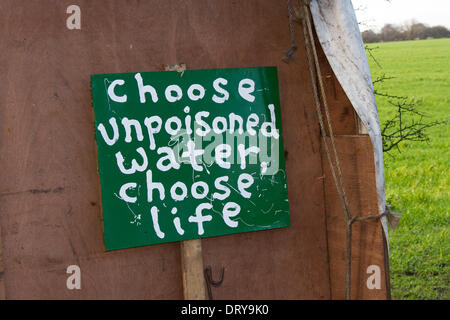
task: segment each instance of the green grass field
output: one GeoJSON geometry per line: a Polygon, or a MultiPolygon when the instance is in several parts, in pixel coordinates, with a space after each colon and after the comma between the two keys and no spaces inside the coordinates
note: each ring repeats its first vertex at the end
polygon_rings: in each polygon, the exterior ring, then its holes
{"type": "MultiPolygon", "coordinates": [[[[448,209],[450,202],[449,191],[450,169],[449,137],[450,99],[450,39],[410,41],[370,44],[368,48],[377,48],[371,51],[379,64],[369,57],[370,69],[374,80],[384,74],[394,78],[376,84],[376,90],[399,96],[408,96],[410,101],[417,104],[417,109],[429,116],[424,121],[447,121],[447,123],[427,129],[430,142],[407,142],[400,146],[400,151],[385,152],[386,184],[386,197],[393,210],[402,214],[399,227],[389,231],[390,243],[390,263],[392,294],[392,299],[450,299],[450,250],[449,227],[450,222],[448,209]]],[[[396,110],[389,104],[388,98],[377,96],[377,101],[381,124],[391,117],[396,110]]]]}

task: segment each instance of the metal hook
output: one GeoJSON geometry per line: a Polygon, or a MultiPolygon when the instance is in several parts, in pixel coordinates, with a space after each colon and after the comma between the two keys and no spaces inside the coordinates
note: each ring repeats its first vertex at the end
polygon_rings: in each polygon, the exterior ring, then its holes
{"type": "Polygon", "coordinates": [[[215,287],[217,287],[221,285],[224,279],[224,267],[222,267],[221,275],[220,280],[216,281],[215,282],[212,278],[212,270],[211,266],[207,266],[204,270],[205,281],[206,281],[208,291],[209,299],[212,300],[213,300],[211,285],[215,287]]]}

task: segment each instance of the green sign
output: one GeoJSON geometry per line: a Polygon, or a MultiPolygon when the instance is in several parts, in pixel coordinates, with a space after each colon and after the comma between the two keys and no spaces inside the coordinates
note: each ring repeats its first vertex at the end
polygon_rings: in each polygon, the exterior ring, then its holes
{"type": "Polygon", "coordinates": [[[180,73],[173,71],[92,75],[91,82],[101,190],[105,245],[108,250],[276,228],[289,226],[290,222],[282,134],[277,72],[276,67],[202,70],[190,70],[180,73]]]}

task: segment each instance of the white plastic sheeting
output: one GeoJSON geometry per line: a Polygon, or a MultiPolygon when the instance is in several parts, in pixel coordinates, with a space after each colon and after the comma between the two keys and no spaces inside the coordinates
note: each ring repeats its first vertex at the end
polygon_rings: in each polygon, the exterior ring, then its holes
{"type": "MultiPolygon", "coordinates": [[[[376,180],[379,214],[383,213],[385,209],[385,194],[384,171],[382,140],[376,103],[365,49],[351,0],[313,0],[310,4],[311,11],[317,36],[325,54],[338,80],[368,132],[373,144],[376,174],[376,180]]],[[[382,224],[387,238],[386,218],[382,217],[382,224]]]]}

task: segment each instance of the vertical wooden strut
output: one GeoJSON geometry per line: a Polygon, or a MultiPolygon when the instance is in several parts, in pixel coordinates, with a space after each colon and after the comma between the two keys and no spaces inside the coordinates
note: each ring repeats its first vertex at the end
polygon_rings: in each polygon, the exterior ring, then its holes
{"type": "MultiPolygon", "coordinates": [[[[206,300],[206,290],[204,281],[202,247],[201,239],[193,239],[195,240],[180,241],[182,272],[183,288],[184,300],[206,300]]],[[[164,71],[178,71],[181,77],[186,69],[186,64],[176,64],[172,65],[164,65],[164,71]]]]}
{"type": "Polygon", "coordinates": [[[201,239],[194,239],[194,240],[181,241],[181,258],[182,268],[183,284],[184,298],[187,300],[206,300],[206,293],[204,279],[202,249],[201,239]]]}

